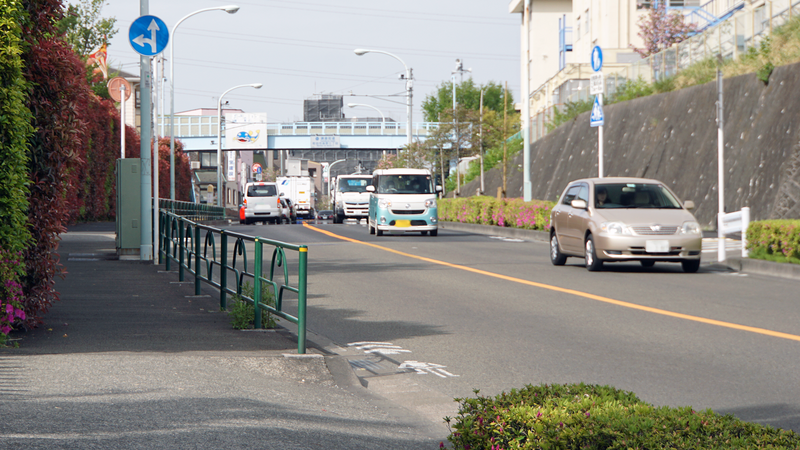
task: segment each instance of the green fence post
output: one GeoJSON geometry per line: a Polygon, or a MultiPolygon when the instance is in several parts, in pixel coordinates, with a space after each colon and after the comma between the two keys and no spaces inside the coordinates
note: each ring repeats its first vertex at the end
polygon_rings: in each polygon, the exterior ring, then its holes
{"type": "Polygon", "coordinates": [[[166,257],[165,264],[165,270],[168,271],[170,270],[171,250],[171,234],[170,227],[172,223],[172,218],[165,210],[164,215],[165,219],[164,236],[163,240],[165,245],[165,253],[166,257]]]}
{"type": "Polygon", "coordinates": [[[201,231],[199,227],[196,223],[194,227],[195,243],[195,295],[201,295],[201,273],[200,269],[201,265],[200,263],[201,247],[200,237],[201,231]]]}
{"type": "Polygon", "coordinates": [[[179,281],[181,282],[185,281],[184,267],[185,265],[185,230],[183,222],[183,218],[178,218],[178,223],[179,249],[178,247],[179,255],[179,281]]]}
{"type": "Polygon", "coordinates": [[[260,306],[261,298],[261,290],[262,254],[262,244],[257,237],[255,240],[255,249],[254,274],[254,293],[253,297],[254,301],[254,329],[261,329],[261,310],[260,306]]]}
{"type": "Polygon", "coordinates": [[[298,354],[306,354],[306,317],[307,295],[307,256],[308,248],[304,246],[299,247],[298,300],[298,354]]]}
{"type": "Polygon", "coordinates": [[[226,310],[227,306],[227,280],[228,276],[227,263],[227,258],[228,254],[227,247],[227,237],[226,230],[221,230],[220,234],[221,258],[220,281],[220,310],[226,310]]]}
{"type": "Polygon", "coordinates": [[[161,209],[159,204],[157,219],[159,224],[159,235],[157,240],[158,244],[158,248],[156,249],[158,257],[158,264],[163,264],[163,258],[162,253],[164,238],[164,216],[161,209]]]}

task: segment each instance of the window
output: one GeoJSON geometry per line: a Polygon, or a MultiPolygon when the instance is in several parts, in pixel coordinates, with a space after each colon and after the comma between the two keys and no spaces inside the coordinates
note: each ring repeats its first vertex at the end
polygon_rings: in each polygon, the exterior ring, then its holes
{"type": "Polygon", "coordinates": [[[581,19],[579,16],[576,21],[576,40],[579,40],[581,35],[581,19]]]}
{"type": "Polygon", "coordinates": [[[379,178],[377,193],[382,194],[429,194],[433,192],[431,186],[431,177],[427,175],[384,175],[379,178]]]}
{"type": "Polygon", "coordinates": [[[572,200],[577,199],[579,192],[581,188],[581,185],[576,185],[571,187],[570,187],[566,193],[562,202],[565,205],[571,205],[572,200]]]}
{"type": "Polygon", "coordinates": [[[252,185],[248,187],[247,196],[250,197],[270,197],[277,196],[277,189],[275,185],[252,185]]]}
{"type": "Polygon", "coordinates": [[[590,19],[589,10],[587,9],[585,13],[585,27],[584,34],[588,34],[590,30],[590,19]]]}

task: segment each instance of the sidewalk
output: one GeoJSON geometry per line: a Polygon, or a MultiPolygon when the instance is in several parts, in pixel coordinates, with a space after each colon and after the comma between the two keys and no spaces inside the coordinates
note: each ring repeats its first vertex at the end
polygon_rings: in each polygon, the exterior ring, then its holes
{"type": "Polygon", "coordinates": [[[276,331],[238,331],[230,327],[226,313],[220,312],[216,292],[204,285],[203,296],[194,296],[193,282],[178,283],[177,272],[163,272],[163,266],[114,259],[114,223],[79,225],[64,235],[58,253],[69,274],[55,285],[62,297],[45,317],[45,325],[31,331],[11,333],[21,347],[0,349],[0,411],[4,424],[0,431],[0,448],[97,448],[108,449],[143,448],[153,449],[206,448],[326,449],[435,449],[447,437],[446,430],[362,388],[345,359],[316,350],[310,341],[307,355],[297,355],[297,338],[283,328],[276,331]]]}

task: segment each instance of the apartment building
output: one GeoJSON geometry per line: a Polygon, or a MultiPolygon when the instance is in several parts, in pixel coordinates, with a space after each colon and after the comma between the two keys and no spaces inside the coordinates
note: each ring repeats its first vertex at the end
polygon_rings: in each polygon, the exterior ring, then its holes
{"type": "MultiPolygon", "coordinates": [[[[725,33],[730,35],[730,45],[723,41],[720,29],[719,50],[726,57],[734,57],[754,41],[753,37],[771,29],[773,16],[792,14],[792,9],[800,10],[800,0],[511,0],[508,7],[511,14],[521,14],[521,80],[528,76],[530,89],[527,95],[530,108],[530,122],[531,142],[546,134],[546,124],[555,109],[566,103],[591,99],[589,92],[589,78],[592,73],[590,58],[592,47],[599,46],[603,52],[603,72],[606,77],[606,92],[612,91],[631,76],[631,71],[627,70],[628,76],[618,76],[630,66],[642,65],[642,57],[633,49],[644,47],[639,24],[659,2],[664,2],[670,13],[683,15],[685,21],[693,24],[698,33],[713,35],[713,30],[725,28],[725,33]],[[529,46],[529,53],[526,58],[526,40],[529,46]],[[523,14],[527,9],[528,25],[523,14]]],[[[645,80],[655,78],[649,74],[645,80]]]]}

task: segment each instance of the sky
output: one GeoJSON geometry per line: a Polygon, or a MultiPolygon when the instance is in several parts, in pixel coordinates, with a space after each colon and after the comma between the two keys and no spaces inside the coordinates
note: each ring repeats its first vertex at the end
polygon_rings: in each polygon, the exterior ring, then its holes
{"type": "MultiPolygon", "coordinates": [[[[509,0],[407,0],[391,2],[379,0],[149,0],[149,14],[159,17],[171,29],[184,16],[201,9],[235,4],[241,8],[235,15],[219,11],[202,12],[183,21],[171,38],[175,53],[175,111],[217,107],[218,96],[230,88],[241,84],[262,83],[262,89],[241,88],[227,94],[228,108],[241,109],[248,113],[267,113],[269,122],[303,121],[303,100],[322,94],[345,95],[345,117],[380,117],[374,109],[362,107],[348,108],[346,103],[363,103],[376,107],[388,118],[406,122],[405,82],[397,77],[405,70],[400,61],[388,55],[373,53],[357,56],[353,49],[364,48],[385,51],[394,54],[413,70],[413,122],[423,122],[421,103],[444,82],[449,81],[457,59],[462,59],[464,69],[473,69],[464,78],[472,77],[476,84],[507,82],[516,102],[520,97],[520,15],[508,13],[509,0]]],[[[131,23],[140,16],[140,0],[108,0],[100,15],[116,18],[117,33],[108,43],[108,67],[139,74],[139,57],[130,44],[128,35],[131,23]]],[[[162,56],[170,58],[168,45],[162,56]]],[[[168,96],[163,111],[169,113],[168,96]]],[[[164,71],[169,75],[168,61],[164,71]]]]}

